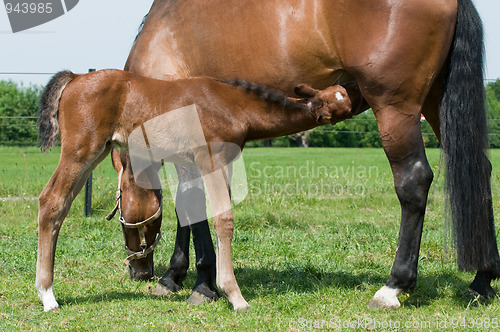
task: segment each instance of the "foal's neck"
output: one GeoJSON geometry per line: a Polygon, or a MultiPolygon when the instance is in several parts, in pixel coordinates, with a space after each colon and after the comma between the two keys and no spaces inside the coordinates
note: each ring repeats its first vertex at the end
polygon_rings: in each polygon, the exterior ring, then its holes
{"type": "Polygon", "coordinates": [[[223,82],[231,86],[232,91],[227,93],[226,96],[233,94],[234,88],[241,90],[236,93],[244,93],[240,98],[245,101],[243,109],[247,122],[248,130],[246,140],[250,140],[270,138],[291,134],[310,129],[320,125],[315,119],[312,113],[309,105],[306,105],[305,100],[301,100],[288,97],[281,92],[272,90],[265,86],[239,79],[225,80],[223,82]]]}
{"type": "Polygon", "coordinates": [[[246,109],[246,113],[248,118],[248,133],[247,140],[253,140],[271,138],[292,134],[314,128],[322,124],[317,122],[309,108],[305,105],[298,107],[297,105],[285,106],[260,100],[254,103],[250,103],[246,109]]]}

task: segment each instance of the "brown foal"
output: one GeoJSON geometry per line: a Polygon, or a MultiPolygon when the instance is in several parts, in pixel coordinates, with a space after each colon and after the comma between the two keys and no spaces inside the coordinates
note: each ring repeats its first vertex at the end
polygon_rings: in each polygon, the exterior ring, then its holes
{"type": "MultiPolygon", "coordinates": [[[[305,130],[327,123],[334,123],[352,116],[352,104],[348,93],[341,85],[332,86],[320,91],[304,85],[297,86],[296,94],[305,98],[297,99],[239,80],[224,82],[205,77],[198,77],[172,81],[161,81],[118,70],[104,70],[83,75],[76,75],[67,71],[56,74],[48,84],[40,102],[39,117],[39,129],[42,151],[49,149],[56,142],[58,131],[61,137],[61,155],[59,164],[39,198],[39,233],[36,286],[46,311],[58,308],[52,289],[53,281],[54,258],[58,233],[74,199],[80,190],[89,174],[108,154],[114,145],[128,150],[133,129],[143,129],[147,121],[194,104],[208,149],[200,149],[193,152],[192,157],[203,175],[214,217],[213,222],[217,238],[217,284],[237,310],[249,307],[242,296],[234,276],[231,257],[231,243],[233,232],[233,220],[226,174],[217,171],[219,165],[228,165],[231,161],[224,144],[212,144],[226,142],[243,149],[246,142],[250,140],[275,137],[305,130]]],[[[165,129],[165,137],[178,134],[181,129],[174,125],[165,129]]]]}

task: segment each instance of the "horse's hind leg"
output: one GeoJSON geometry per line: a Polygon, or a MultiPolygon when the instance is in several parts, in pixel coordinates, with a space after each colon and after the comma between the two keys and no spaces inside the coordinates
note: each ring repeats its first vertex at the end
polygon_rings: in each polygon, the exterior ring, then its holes
{"type": "Polygon", "coordinates": [[[397,296],[404,290],[413,289],[416,283],[418,259],[421,237],[428,191],[433,178],[433,173],[426,159],[423,142],[421,137],[419,121],[419,111],[412,115],[402,114],[390,105],[376,112],[376,114],[383,146],[390,163],[393,172],[395,189],[401,205],[401,222],[396,254],[389,279],[385,286],[377,292],[370,303],[370,307],[396,308],[400,306],[397,296]]]}
{"type": "MultiPolygon", "coordinates": [[[[423,106],[422,112],[432,128],[439,140],[440,138],[439,107],[442,94],[441,79],[438,79],[434,84],[423,106]]],[[[484,298],[492,298],[496,296],[496,292],[491,286],[491,281],[499,277],[500,271],[477,271],[474,281],[470,284],[469,288],[475,297],[478,295],[484,298]]],[[[490,194],[489,198],[490,212],[490,223],[492,224],[491,228],[494,229],[494,218],[492,209],[491,190],[489,190],[490,194]]],[[[491,237],[490,241],[496,242],[495,233],[491,232],[491,237]]],[[[498,251],[496,254],[498,258],[498,251]]]]}
{"type": "Polygon", "coordinates": [[[383,146],[392,168],[395,188],[401,207],[401,222],[396,254],[389,279],[385,286],[377,292],[370,303],[370,307],[379,307],[396,308],[401,306],[397,297],[401,291],[412,289],[416,284],[418,260],[421,237],[428,191],[433,178],[433,174],[426,158],[420,131],[419,118],[419,112],[413,115],[402,114],[392,107],[388,106],[376,112],[383,146]]]}
{"type": "Polygon", "coordinates": [[[83,186],[92,169],[102,160],[109,150],[108,148],[102,155],[93,162],[82,163],[75,160],[71,154],[62,155],[58,166],[51,178],[39,197],[38,232],[38,247],[36,277],[35,285],[38,291],[39,296],[44,306],[45,311],[57,309],[58,305],[53,293],[53,279],[55,254],[58,235],[64,219],[68,213],[74,199],[83,186]]]}

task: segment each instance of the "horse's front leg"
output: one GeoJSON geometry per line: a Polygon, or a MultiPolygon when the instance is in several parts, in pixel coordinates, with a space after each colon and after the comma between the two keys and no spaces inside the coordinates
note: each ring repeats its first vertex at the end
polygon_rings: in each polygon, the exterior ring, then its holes
{"type": "Polygon", "coordinates": [[[389,280],[374,296],[369,305],[374,308],[397,308],[401,306],[397,296],[404,290],[411,290],[416,286],[418,258],[428,191],[433,178],[433,174],[425,155],[425,151],[420,132],[419,117],[419,111],[413,116],[400,113],[398,109],[391,107],[386,107],[376,112],[376,114],[383,146],[390,163],[394,177],[394,184],[401,207],[401,221],[396,254],[389,280]]]}
{"type": "Polygon", "coordinates": [[[170,295],[172,292],[176,292],[183,288],[183,281],[186,276],[189,265],[189,252],[190,230],[189,226],[182,227],[177,220],[177,225],[176,238],[173,252],[170,260],[170,264],[166,272],[158,282],[158,287],[153,291],[153,295],[162,296],[170,295]]]}
{"type": "Polygon", "coordinates": [[[234,224],[233,225],[234,217],[231,207],[230,195],[227,183],[227,177],[222,168],[212,173],[208,174],[203,177],[207,190],[209,198],[211,210],[213,215],[213,223],[216,234],[217,251],[216,258],[217,275],[216,280],[217,285],[233,306],[234,310],[249,310],[249,305],[243,297],[235,278],[232,262],[231,251],[231,246],[234,224]]]}
{"type": "Polygon", "coordinates": [[[197,280],[193,288],[193,292],[187,302],[191,304],[200,304],[212,300],[218,299],[218,295],[215,289],[215,255],[206,214],[206,201],[201,174],[195,165],[187,166],[175,165],[179,180],[176,198],[177,233],[174,251],[171,258],[168,270],[160,280],[158,286],[152,294],[159,295],[167,295],[178,290],[183,287],[182,282],[186,276],[189,265],[189,249],[190,233],[193,232],[193,240],[196,256],[196,266],[198,274],[197,280]]]}

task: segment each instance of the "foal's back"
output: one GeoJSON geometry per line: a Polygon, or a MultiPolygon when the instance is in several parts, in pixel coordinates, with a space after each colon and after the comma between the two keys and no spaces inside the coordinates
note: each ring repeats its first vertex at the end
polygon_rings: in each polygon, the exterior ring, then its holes
{"type": "MultiPolygon", "coordinates": [[[[60,106],[60,122],[65,124],[60,128],[75,131],[87,130],[91,128],[94,134],[108,139],[116,134],[121,138],[121,144],[126,144],[126,139],[133,129],[147,121],[165,113],[195,104],[203,128],[210,128],[210,132],[205,131],[205,135],[214,136],[221,136],[215,140],[224,140],[234,136],[231,127],[240,130],[245,126],[246,115],[245,110],[250,108],[255,109],[262,109],[266,103],[253,94],[208,77],[196,77],[170,81],[159,80],[140,76],[129,72],[112,69],[108,69],[81,75],[77,75],[64,91],[60,106]]],[[[60,133],[65,136],[64,132],[60,133]]]]}

